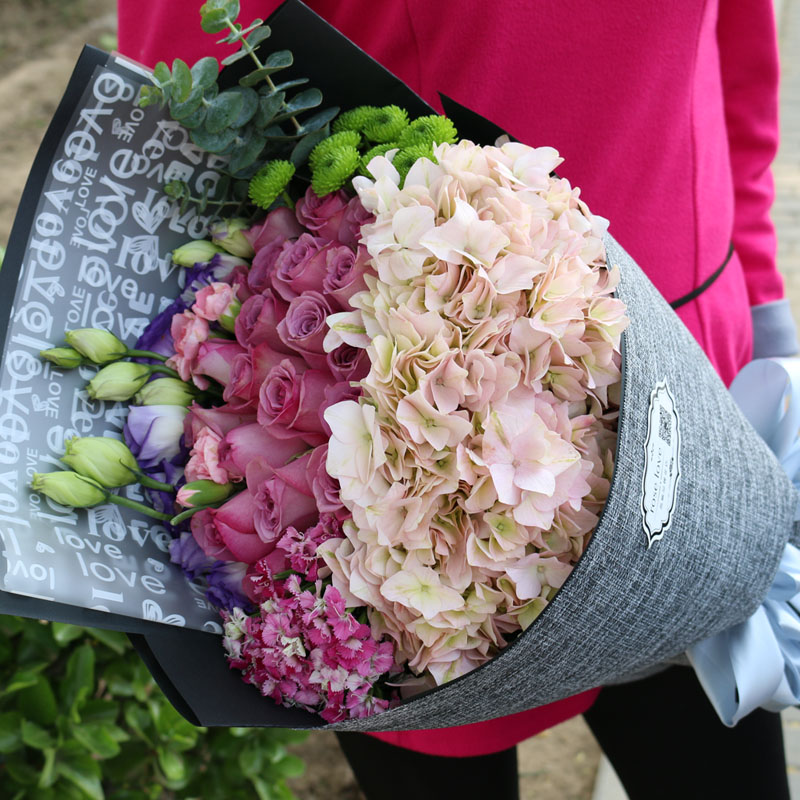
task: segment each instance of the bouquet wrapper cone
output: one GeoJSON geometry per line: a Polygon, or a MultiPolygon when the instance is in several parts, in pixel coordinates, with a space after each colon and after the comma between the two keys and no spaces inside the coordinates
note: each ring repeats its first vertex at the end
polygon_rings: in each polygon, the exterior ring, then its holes
{"type": "MultiPolygon", "coordinates": [[[[623,338],[623,373],[616,465],[608,501],[586,551],[561,590],[532,625],[496,658],[473,672],[374,717],[330,725],[308,712],[276,706],[227,667],[213,610],[169,561],[163,530],[117,508],[76,512],[30,499],[29,472],[50,470],[61,452],[67,431],[93,436],[121,429],[119,407],[87,404],[81,388],[88,377],[72,373],[56,376],[38,361],[37,351],[57,343],[63,329],[104,322],[131,343],[138,334],[135,321],[150,318],[177,292],[177,275],[162,256],[202,228],[202,219],[182,218],[161,194],[161,185],[171,177],[214,175],[214,158],[190,146],[157,108],[136,110],[133,93],[112,88],[144,84],[146,76],[101,52],[87,48],[47,134],[25,191],[0,279],[0,318],[7,320],[0,385],[0,459],[6,472],[0,504],[2,542],[0,612],[126,630],[162,689],[187,720],[206,726],[273,726],[368,731],[447,727],[512,714],[655,668],[679,656],[689,646],[746,619],[760,605],[772,581],[787,541],[800,542],[793,520],[799,497],[779,463],[739,410],[696,342],[641,270],[610,235],[606,239],[608,263],[621,269],[618,295],[627,305],[631,323],[623,338]],[[108,250],[96,251],[79,244],[88,209],[97,211],[95,236],[82,239],[108,250]],[[67,184],[70,157],[84,156],[75,184],[67,184]],[[87,318],[80,326],[67,317],[73,307],[87,318]],[[164,148],[142,148],[159,132],[164,148]],[[102,241],[103,223],[114,228],[102,241]],[[58,263],[58,242],[66,255],[58,263]]],[[[327,105],[398,104],[419,115],[431,111],[419,97],[301,3],[290,0],[268,20],[274,32],[267,46],[292,49],[301,73],[324,92],[327,105]]],[[[502,130],[454,102],[443,100],[462,137],[489,144],[502,130]]],[[[238,64],[224,71],[224,80],[235,83],[238,64]]]]}

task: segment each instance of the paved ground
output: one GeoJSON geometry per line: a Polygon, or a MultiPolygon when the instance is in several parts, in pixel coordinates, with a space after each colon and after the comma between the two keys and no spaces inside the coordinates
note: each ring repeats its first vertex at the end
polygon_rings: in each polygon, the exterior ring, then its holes
{"type": "MultiPolygon", "coordinates": [[[[781,148],[774,166],[776,186],[776,200],[772,214],[778,231],[778,265],[784,276],[795,319],[800,323],[800,0],[776,0],[775,4],[778,21],[782,68],[781,105],[781,148]]],[[[791,795],[793,800],[800,800],[800,710],[790,709],[782,714],[791,795]]],[[[598,769],[593,800],[628,800],[607,759],[603,758],[598,769]]]]}

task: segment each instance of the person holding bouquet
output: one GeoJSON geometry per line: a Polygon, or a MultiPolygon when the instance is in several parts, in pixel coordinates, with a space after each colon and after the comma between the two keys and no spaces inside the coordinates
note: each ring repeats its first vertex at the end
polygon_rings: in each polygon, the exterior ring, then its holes
{"type": "MultiPolygon", "coordinates": [[[[769,168],[777,146],[777,49],[771,0],[676,2],[645,11],[619,0],[599,5],[575,0],[482,4],[472,0],[431,4],[416,0],[376,5],[362,0],[316,0],[309,5],[437,108],[438,90],[478,112],[530,145],[555,145],[566,158],[566,175],[596,211],[611,219],[611,229],[682,318],[727,385],[752,356],[790,355],[796,351],[795,329],[775,264],[775,234],[768,215],[774,192],[769,168]]],[[[720,724],[691,671],[677,666],[633,683],[592,691],[510,717],[447,730],[340,736],[340,742],[368,798],[439,797],[444,790],[465,797],[517,797],[516,743],[582,712],[633,798],[732,796],[788,797],[779,717],[759,709],[730,731],[720,724]]],[[[151,0],[144,8],[133,0],[119,0],[120,52],[148,65],[179,56],[190,63],[210,52],[211,40],[199,29],[196,0],[151,0]]],[[[273,0],[242,0],[244,13],[265,17],[279,5],[273,0]]]]}

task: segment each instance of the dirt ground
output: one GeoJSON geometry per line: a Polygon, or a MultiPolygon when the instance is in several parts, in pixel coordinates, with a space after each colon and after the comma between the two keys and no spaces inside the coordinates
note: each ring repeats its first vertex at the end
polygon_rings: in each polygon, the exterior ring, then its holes
{"type": "MultiPolygon", "coordinates": [[[[113,49],[115,40],[115,0],[0,0],[0,246],[7,242],[17,204],[40,140],[62,94],[70,74],[84,42],[113,49]]],[[[584,723],[578,718],[543,733],[520,746],[520,780],[523,800],[546,797],[561,800],[590,800],[600,751],[584,723]]],[[[357,800],[360,795],[332,733],[315,733],[295,751],[308,762],[306,775],[292,783],[299,800],[357,800]]]]}

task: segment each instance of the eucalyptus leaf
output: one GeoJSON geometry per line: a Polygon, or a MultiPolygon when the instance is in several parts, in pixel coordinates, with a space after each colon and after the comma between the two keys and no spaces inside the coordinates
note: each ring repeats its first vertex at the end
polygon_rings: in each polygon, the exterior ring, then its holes
{"type": "Polygon", "coordinates": [[[227,27],[226,19],[227,15],[225,10],[221,8],[215,8],[204,11],[209,4],[207,2],[201,9],[201,27],[204,32],[212,34],[218,33],[227,27]]]}
{"type": "Polygon", "coordinates": [[[254,48],[258,46],[263,41],[270,37],[271,33],[270,27],[262,24],[247,35],[246,40],[249,45],[254,48]]]}
{"type": "Polygon", "coordinates": [[[205,121],[206,113],[206,107],[200,106],[195,112],[180,120],[182,126],[190,130],[197,128],[205,121]]]}
{"type": "Polygon", "coordinates": [[[153,72],[153,78],[157,85],[161,88],[169,84],[172,78],[168,65],[164,61],[159,61],[156,65],[153,72]]]}
{"type": "Polygon", "coordinates": [[[195,144],[206,151],[214,153],[220,153],[233,142],[236,137],[236,131],[227,128],[217,133],[211,133],[204,127],[199,127],[190,131],[190,137],[195,144]]]}
{"type": "Polygon", "coordinates": [[[240,128],[247,124],[253,117],[259,107],[259,97],[256,91],[249,88],[237,86],[228,91],[239,94],[242,99],[242,105],[239,114],[234,120],[231,126],[236,128],[240,128]]]}
{"type": "Polygon", "coordinates": [[[338,107],[333,107],[318,112],[310,117],[304,120],[301,126],[300,134],[303,135],[317,131],[321,129],[332,121],[338,114],[340,110],[338,107]]]}
{"type": "Polygon", "coordinates": [[[323,98],[320,89],[310,88],[296,95],[287,102],[284,110],[278,119],[281,119],[290,116],[295,116],[305,111],[315,108],[321,104],[323,98]]]}
{"type": "Polygon", "coordinates": [[[284,101],[285,97],[283,91],[266,97],[260,97],[258,109],[254,117],[254,124],[261,129],[266,128],[271,122],[280,109],[284,101]]]}
{"type": "Polygon", "coordinates": [[[191,68],[191,72],[194,86],[203,90],[207,88],[216,81],[219,71],[219,67],[216,58],[209,56],[199,59],[191,68]]]}
{"type": "Polygon", "coordinates": [[[291,66],[293,62],[293,57],[291,51],[284,50],[272,53],[266,60],[263,67],[255,70],[240,80],[240,84],[246,86],[253,86],[274,73],[291,66]]]}
{"type": "Polygon", "coordinates": [[[207,109],[205,128],[208,133],[217,134],[230,127],[241,111],[243,104],[243,99],[241,95],[232,91],[226,91],[217,96],[211,103],[207,109]]]}
{"type": "Polygon", "coordinates": [[[281,83],[275,85],[274,90],[267,87],[260,91],[264,91],[265,94],[270,94],[274,92],[288,89],[307,84],[310,82],[308,78],[298,78],[281,83]]]}
{"type": "Polygon", "coordinates": [[[222,66],[227,66],[249,56],[248,51],[243,48],[225,57],[221,62],[222,66]]]}
{"type": "Polygon", "coordinates": [[[297,143],[293,149],[289,159],[297,168],[306,162],[311,151],[315,146],[329,135],[328,127],[324,127],[318,130],[303,136],[297,143]]]}
{"type": "Polygon", "coordinates": [[[178,102],[185,102],[188,98],[192,90],[192,75],[188,65],[182,60],[177,58],[173,61],[172,70],[172,98],[178,102]]]}
{"type": "Polygon", "coordinates": [[[262,134],[254,129],[251,129],[248,137],[243,140],[242,144],[235,147],[231,153],[228,168],[234,175],[252,164],[258,157],[263,149],[266,142],[262,134]]]}
{"type": "Polygon", "coordinates": [[[203,93],[201,87],[194,87],[191,92],[188,98],[183,102],[170,101],[170,113],[173,119],[180,121],[189,116],[199,109],[203,100],[203,93]]]}

